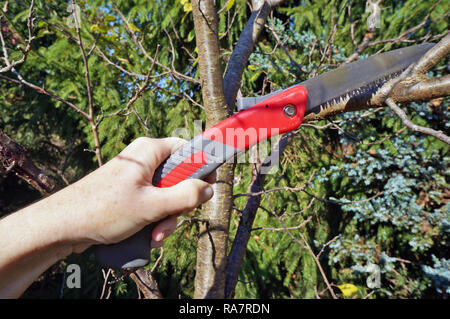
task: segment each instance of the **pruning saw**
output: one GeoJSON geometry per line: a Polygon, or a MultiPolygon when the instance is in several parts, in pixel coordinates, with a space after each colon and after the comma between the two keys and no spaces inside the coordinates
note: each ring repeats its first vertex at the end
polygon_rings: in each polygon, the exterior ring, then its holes
{"type": "MultiPolygon", "coordinates": [[[[396,77],[412,64],[418,61],[434,44],[424,43],[375,55],[340,67],[285,89],[278,90],[267,95],[254,97],[245,97],[237,100],[238,112],[232,116],[207,129],[177,150],[158,167],[153,178],[153,184],[158,187],[170,187],[186,179],[194,178],[203,179],[225,162],[256,144],[277,134],[282,134],[299,128],[305,115],[311,115],[321,117],[343,109],[351,104],[369,100],[388,80],[396,77]]],[[[148,265],[150,258],[151,233],[157,222],[151,224],[132,236],[116,244],[95,246],[97,260],[104,266],[111,268],[133,268],[148,265]]]]}

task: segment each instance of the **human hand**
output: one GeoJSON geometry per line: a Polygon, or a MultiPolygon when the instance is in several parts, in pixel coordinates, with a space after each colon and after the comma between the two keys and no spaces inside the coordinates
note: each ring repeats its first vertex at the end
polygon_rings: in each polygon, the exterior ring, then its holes
{"type": "Polygon", "coordinates": [[[69,234],[75,252],[80,252],[92,245],[117,243],[132,235],[150,223],[162,220],[154,229],[152,235],[152,248],[161,246],[164,239],[173,232],[176,226],[178,216],[193,209],[211,198],[213,194],[212,188],[208,182],[212,183],[215,179],[215,173],[207,178],[207,182],[195,179],[190,179],[168,188],[158,188],[152,185],[153,174],[157,167],[172,153],[186,142],[177,138],[152,139],[148,138],[138,138],[113,159],[78,182],[61,191],[73,195],[68,204],[72,206],[66,219],[71,221],[69,234]]]}

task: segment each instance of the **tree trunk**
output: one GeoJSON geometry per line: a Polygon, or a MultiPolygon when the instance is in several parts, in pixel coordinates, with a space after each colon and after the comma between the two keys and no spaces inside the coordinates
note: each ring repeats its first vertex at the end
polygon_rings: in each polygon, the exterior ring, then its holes
{"type": "MultiPolygon", "coordinates": [[[[217,170],[217,181],[214,186],[215,195],[202,209],[202,218],[207,221],[201,225],[197,253],[197,261],[194,298],[224,298],[224,289],[229,221],[233,203],[232,198],[234,163],[226,163],[217,170]]],[[[198,50],[203,102],[206,115],[206,126],[209,127],[223,120],[229,116],[224,94],[220,53],[220,49],[217,30],[217,11],[213,0],[193,0],[192,4],[195,28],[196,40],[198,50]]]]}

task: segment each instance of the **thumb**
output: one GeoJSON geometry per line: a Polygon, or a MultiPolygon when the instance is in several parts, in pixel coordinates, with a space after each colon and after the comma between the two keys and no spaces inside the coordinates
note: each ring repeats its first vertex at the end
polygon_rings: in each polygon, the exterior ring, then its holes
{"type": "Polygon", "coordinates": [[[158,220],[170,215],[183,213],[192,210],[201,204],[209,200],[213,196],[214,192],[210,184],[198,179],[187,179],[173,186],[165,188],[158,188],[153,186],[149,186],[151,189],[151,194],[147,198],[151,201],[148,206],[156,208],[153,211],[156,218],[158,220]]]}

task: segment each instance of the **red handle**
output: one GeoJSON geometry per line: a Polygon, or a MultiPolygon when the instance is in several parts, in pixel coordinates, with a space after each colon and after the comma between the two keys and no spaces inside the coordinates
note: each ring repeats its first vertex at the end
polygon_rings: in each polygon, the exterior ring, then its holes
{"type": "Polygon", "coordinates": [[[263,101],[224,120],[208,129],[185,145],[169,157],[158,169],[153,180],[154,185],[161,187],[169,187],[187,178],[203,178],[222,164],[239,152],[243,151],[263,140],[298,128],[303,120],[307,101],[307,90],[301,86],[293,86],[263,101]]]}

